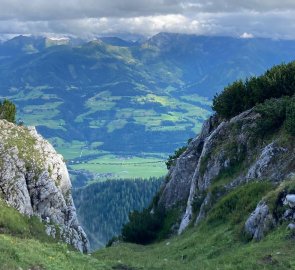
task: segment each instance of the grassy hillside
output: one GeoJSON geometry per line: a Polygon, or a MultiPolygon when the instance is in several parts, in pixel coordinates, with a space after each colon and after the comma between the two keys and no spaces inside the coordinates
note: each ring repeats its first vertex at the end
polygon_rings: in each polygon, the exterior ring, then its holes
{"type": "Polygon", "coordinates": [[[123,265],[127,265],[133,269],[256,269],[294,269],[295,265],[295,260],[293,255],[295,251],[295,246],[294,233],[286,229],[288,223],[283,223],[270,233],[261,242],[249,241],[243,231],[243,225],[246,220],[248,215],[255,209],[257,202],[273,188],[270,183],[262,182],[256,182],[241,187],[228,194],[221,200],[217,203],[209,213],[205,221],[196,228],[190,228],[184,234],[147,246],[143,246],[132,244],[117,244],[113,247],[101,250],[93,255],[100,260],[112,263],[119,260],[123,265]]]}
{"type": "MultiPolygon", "coordinates": [[[[242,225],[248,215],[255,207],[256,202],[262,197],[273,193],[274,187],[264,182],[257,182],[243,186],[227,195],[210,211],[206,220],[197,228],[191,228],[181,235],[147,246],[122,243],[117,244],[113,247],[100,250],[92,255],[83,255],[69,249],[66,245],[52,242],[41,241],[33,237],[20,237],[11,232],[3,234],[3,222],[1,224],[0,245],[0,269],[42,269],[154,269],[241,269],[294,269],[295,265],[294,253],[295,249],[294,234],[286,229],[287,224],[283,223],[270,233],[261,242],[248,241],[242,232],[242,225]],[[236,201],[236,196],[242,200],[236,201]]],[[[7,208],[4,215],[2,203],[0,210],[2,222],[3,216],[8,217],[7,208]]],[[[288,184],[294,187],[294,180],[288,184]]],[[[17,218],[24,219],[21,215],[17,218]]]]}
{"type": "Polygon", "coordinates": [[[50,269],[54,270],[59,269],[111,269],[102,262],[89,256],[80,254],[69,246],[63,243],[59,243],[53,239],[48,237],[45,232],[45,226],[41,223],[37,217],[28,218],[27,216],[22,215],[16,210],[8,206],[0,198],[0,270],[7,270],[30,269],[40,270],[43,269],[50,269]]]}

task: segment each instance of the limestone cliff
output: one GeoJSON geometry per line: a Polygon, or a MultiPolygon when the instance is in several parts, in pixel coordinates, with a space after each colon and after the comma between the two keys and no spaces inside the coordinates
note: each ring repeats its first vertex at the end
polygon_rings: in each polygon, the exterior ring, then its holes
{"type": "MultiPolygon", "coordinates": [[[[188,146],[187,150],[175,161],[168,174],[167,181],[160,194],[158,204],[162,206],[167,210],[172,209],[177,206],[182,208],[182,215],[181,220],[178,225],[178,234],[184,231],[191,223],[198,224],[206,215],[206,213],[217,200],[232,189],[242,184],[252,181],[260,181],[265,180],[278,183],[293,175],[295,171],[295,150],[292,141],[285,140],[278,132],[269,137],[261,137],[257,131],[259,121],[261,120],[261,116],[252,109],[244,112],[228,121],[222,121],[213,116],[204,123],[201,133],[188,146]]],[[[266,220],[272,223],[268,210],[267,205],[262,201],[255,212],[261,213],[261,208],[266,220]]]]}
{"type": "Polygon", "coordinates": [[[11,206],[15,208],[20,212],[27,215],[37,215],[46,223],[47,233],[55,238],[59,238],[71,245],[82,252],[88,252],[88,243],[87,236],[78,222],[76,212],[71,193],[71,184],[68,172],[62,156],[57,153],[49,142],[45,140],[36,132],[35,128],[29,127],[17,126],[4,120],[0,120],[0,196],[11,206]]]}

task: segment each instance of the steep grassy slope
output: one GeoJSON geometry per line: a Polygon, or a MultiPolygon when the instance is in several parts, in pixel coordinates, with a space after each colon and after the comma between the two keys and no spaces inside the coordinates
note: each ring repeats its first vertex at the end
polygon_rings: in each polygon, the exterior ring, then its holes
{"type": "Polygon", "coordinates": [[[102,262],[87,255],[83,255],[75,251],[70,247],[63,243],[59,243],[46,235],[45,230],[45,226],[41,223],[37,217],[28,218],[27,216],[22,215],[14,209],[8,206],[0,198],[0,270],[31,269],[39,270],[44,269],[50,269],[54,270],[59,269],[110,269],[102,262]]]}
{"type": "MultiPolygon", "coordinates": [[[[101,250],[91,255],[82,255],[69,249],[63,244],[41,241],[34,237],[19,238],[13,229],[10,233],[0,234],[0,269],[35,269],[139,269],[205,269],[284,269],[295,269],[295,260],[293,255],[295,251],[295,245],[294,234],[286,229],[286,223],[281,224],[260,242],[250,241],[242,234],[242,225],[246,217],[255,207],[256,202],[260,200],[261,196],[269,196],[269,191],[275,188],[268,183],[264,182],[257,182],[243,186],[229,194],[212,209],[207,218],[198,228],[190,228],[183,235],[174,237],[161,242],[146,246],[122,243],[117,244],[113,247],[101,250]],[[222,219],[219,218],[218,214],[222,212],[222,219]],[[235,201],[236,196],[242,200],[235,201]]],[[[0,206],[1,228],[3,228],[3,217],[7,218],[10,214],[6,208],[3,215],[3,205],[0,206]]],[[[17,224],[26,224],[18,213],[12,213],[17,216],[17,224]]],[[[293,188],[295,182],[291,181],[293,188]]]]}
{"type": "Polygon", "coordinates": [[[143,246],[132,244],[117,244],[113,247],[101,250],[94,255],[97,259],[113,263],[120,260],[121,264],[140,269],[229,269],[294,269],[295,265],[295,260],[293,255],[295,251],[295,247],[294,232],[286,230],[287,223],[283,223],[270,233],[261,242],[249,241],[243,231],[243,225],[247,217],[256,206],[256,203],[273,188],[269,183],[263,182],[256,182],[241,187],[225,196],[208,214],[207,218],[196,228],[190,228],[183,234],[149,246],[143,246]]]}

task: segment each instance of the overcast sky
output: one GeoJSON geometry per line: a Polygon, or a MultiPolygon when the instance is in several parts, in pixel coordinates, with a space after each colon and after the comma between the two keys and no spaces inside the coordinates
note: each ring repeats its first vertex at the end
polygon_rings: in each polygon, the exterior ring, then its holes
{"type": "Polygon", "coordinates": [[[159,32],[173,32],[209,35],[226,35],[249,38],[254,36],[290,39],[295,39],[295,0],[171,0],[27,0],[0,0],[0,35],[31,34],[43,34],[55,36],[71,35],[84,38],[91,38],[101,35],[112,35],[118,33],[129,33],[150,36],[159,32]]]}

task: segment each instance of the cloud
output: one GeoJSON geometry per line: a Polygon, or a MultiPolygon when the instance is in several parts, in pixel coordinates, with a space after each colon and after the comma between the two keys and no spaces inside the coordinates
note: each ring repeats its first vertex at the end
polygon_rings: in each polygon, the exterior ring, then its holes
{"type": "Polygon", "coordinates": [[[18,0],[0,0],[0,34],[4,35],[19,34],[42,34],[71,35],[88,38],[100,35],[109,35],[119,33],[128,33],[141,34],[149,36],[161,32],[174,32],[213,35],[227,35],[246,38],[253,37],[266,37],[295,39],[295,0],[289,0],[250,0],[246,1],[242,0],[115,0],[67,0],[63,1],[57,0],[32,0],[28,1],[18,0]]]}
{"type": "Polygon", "coordinates": [[[239,37],[245,39],[249,39],[254,38],[254,35],[250,33],[245,32],[239,37]]]}

